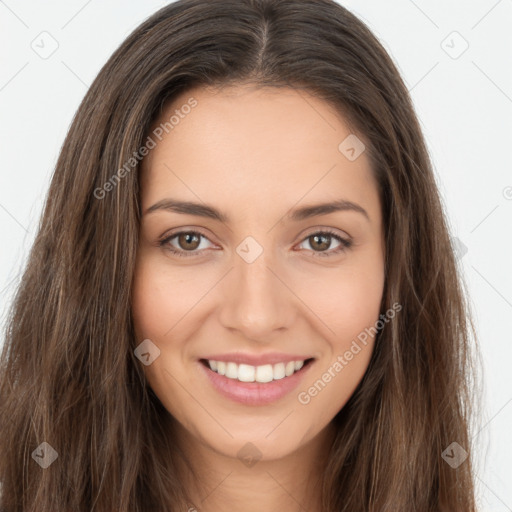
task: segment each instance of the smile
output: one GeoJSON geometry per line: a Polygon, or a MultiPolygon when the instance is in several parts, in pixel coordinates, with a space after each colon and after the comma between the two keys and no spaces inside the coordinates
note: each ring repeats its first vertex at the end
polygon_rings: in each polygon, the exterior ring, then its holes
{"type": "Polygon", "coordinates": [[[238,364],[234,362],[217,361],[213,360],[206,360],[211,370],[229,379],[237,380],[241,382],[250,382],[267,383],[289,377],[302,368],[307,360],[302,360],[290,361],[286,363],[282,362],[274,364],[266,364],[258,366],[254,366],[246,364],[238,364]]]}
{"type": "Polygon", "coordinates": [[[223,356],[224,362],[214,358],[200,359],[198,367],[206,378],[205,382],[209,382],[218,393],[232,401],[238,402],[245,405],[258,406],[268,405],[286,397],[297,387],[313,365],[315,358],[302,359],[296,358],[286,361],[279,362],[278,355],[257,357],[252,358],[239,356],[240,362],[230,361],[233,356],[223,356]],[[250,361],[257,364],[248,364],[250,361]]]}

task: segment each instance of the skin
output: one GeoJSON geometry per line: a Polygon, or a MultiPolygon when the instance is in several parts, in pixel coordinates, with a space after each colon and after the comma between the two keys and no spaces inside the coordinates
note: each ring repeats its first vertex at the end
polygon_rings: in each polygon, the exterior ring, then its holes
{"type": "Polygon", "coordinates": [[[335,431],[331,422],[353,393],[368,367],[375,340],[370,337],[359,353],[307,404],[299,403],[298,394],[308,390],[346,352],[359,334],[377,323],[384,284],[384,243],[380,201],[376,184],[366,152],[351,162],[337,147],[352,132],[345,120],[327,103],[303,91],[239,85],[222,89],[194,88],[175,98],[154,126],[167,119],[192,96],[199,102],[145,157],[140,174],[142,215],[139,246],[133,285],[133,313],[137,340],[149,339],[160,349],[160,356],[144,368],[149,384],[176,422],[173,442],[180,445],[196,474],[193,478],[183,467],[183,482],[201,511],[320,510],[320,478],[335,431]],[[210,354],[239,351],[258,355],[272,351],[315,356],[315,362],[298,388],[273,404],[261,406],[238,404],[220,395],[209,382],[198,360],[210,354]],[[210,204],[229,216],[229,222],[159,209],[147,214],[148,207],[166,198],[210,204]],[[369,218],[354,210],[339,211],[299,221],[290,221],[286,215],[294,208],[340,199],[350,200],[365,209],[369,218]],[[235,250],[248,235],[254,238],[264,251],[250,265],[235,250]],[[245,466],[236,455],[248,441],[258,448],[262,458],[252,467],[245,466]],[[329,228],[354,244],[336,255],[333,251],[341,245],[334,237],[315,242],[313,235],[329,228]],[[194,242],[176,236],[163,247],[157,242],[178,231],[199,230],[204,236],[194,242]],[[194,256],[182,257],[171,254],[165,247],[194,252],[194,256]]]}

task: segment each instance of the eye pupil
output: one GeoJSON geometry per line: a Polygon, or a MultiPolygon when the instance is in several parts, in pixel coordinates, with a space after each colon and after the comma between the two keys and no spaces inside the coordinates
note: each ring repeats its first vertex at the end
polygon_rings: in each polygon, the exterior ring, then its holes
{"type": "Polygon", "coordinates": [[[178,239],[180,247],[186,248],[192,250],[196,249],[199,246],[200,242],[199,236],[195,233],[184,233],[179,235],[178,239]],[[186,247],[188,243],[192,243],[192,247],[186,247]],[[191,239],[196,239],[192,242],[191,239]]]}
{"type": "Polygon", "coordinates": [[[330,244],[330,235],[320,234],[316,234],[318,235],[314,235],[311,237],[314,241],[314,244],[312,244],[312,248],[317,243],[319,239],[324,239],[324,243],[320,242],[320,247],[317,247],[317,249],[322,250],[322,251],[328,249],[328,248],[330,244]]]}

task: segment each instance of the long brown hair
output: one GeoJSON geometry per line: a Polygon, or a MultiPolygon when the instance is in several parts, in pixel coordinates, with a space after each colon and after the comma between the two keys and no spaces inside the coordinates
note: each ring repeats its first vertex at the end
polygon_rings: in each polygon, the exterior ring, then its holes
{"type": "Polygon", "coordinates": [[[0,368],[0,475],[2,512],[187,510],[188,503],[176,468],[177,448],[168,434],[167,412],[149,387],[134,349],[141,341],[134,337],[130,298],[140,219],[138,177],[140,148],[146,144],[148,131],[166,103],[182,91],[198,85],[217,86],[246,83],[308,91],[330,103],[366,142],[380,190],[386,241],[386,270],[382,312],[399,302],[404,309],[379,333],[369,368],[353,396],[334,419],[338,432],[324,473],[323,511],[469,512],[475,509],[471,429],[474,365],[471,355],[473,324],[432,167],[409,95],[393,62],[368,27],[333,0],[179,0],[156,12],[128,37],[105,64],[83,99],[66,137],[51,182],[38,232],[9,314],[0,368]],[[470,455],[457,467],[448,464],[442,453],[455,441],[470,455]],[[45,468],[36,463],[37,455],[51,461],[52,454],[58,458],[45,468]]]}

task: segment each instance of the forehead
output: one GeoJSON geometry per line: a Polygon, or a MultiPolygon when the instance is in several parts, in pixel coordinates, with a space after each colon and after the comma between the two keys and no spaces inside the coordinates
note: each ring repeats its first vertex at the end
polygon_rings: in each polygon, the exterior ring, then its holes
{"type": "Polygon", "coordinates": [[[203,199],[210,203],[221,202],[224,210],[237,206],[243,210],[254,204],[264,208],[275,207],[276,202],[285,205],[294,203],[343,198],[364,204],[367,210],[378,210],[378,199],[376,185],[368,158],[364,151],[354,160],[350,160],[342,150],[341,143],[354,135],[347,121],[331,105],[303,90],[243,85],[217,89],[201,87],[188,90],[172,100],[152,126],[150,135],[160,126],[161,140],[152,136],[157,144],[143,160],[141,180],[143,206],[148,206],[168,195],[194,200],[203,199]]]}

